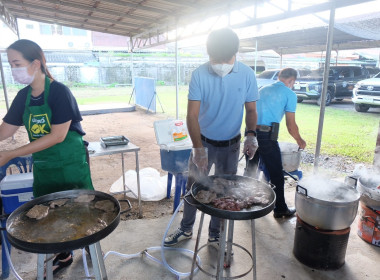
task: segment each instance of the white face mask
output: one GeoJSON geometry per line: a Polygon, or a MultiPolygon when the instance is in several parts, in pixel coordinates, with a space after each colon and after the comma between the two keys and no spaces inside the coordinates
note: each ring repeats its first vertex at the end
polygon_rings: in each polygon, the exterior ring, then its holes
{"type": "Polygon", "coordinates": [[[27,67],[23,67],[13,68],[11,69],[14,80],[22,84],[28,84],[28,85],[32,83],[35,77],[35,72],[33,75],[29,75],[27,68],[30,66],[25,66],[27,67]]]}
{"type": "Polygon", "coordinates": [[[234,65],[235,64],[211,64],[211,66],[214,72],[221,77],[223,77],[230,73],[234,65]]]}

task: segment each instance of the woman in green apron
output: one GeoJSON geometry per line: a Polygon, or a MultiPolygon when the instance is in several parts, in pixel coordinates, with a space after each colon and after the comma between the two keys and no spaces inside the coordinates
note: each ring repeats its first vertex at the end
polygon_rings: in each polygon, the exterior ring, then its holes
{"type": "MultiPolygon", "coordinates": [[[[84,132],[80,123],[82,119],[76,100],[69,89],[64,85],[54,80],[47,69],[45,56],[41,48],[35,43],[29,40],[18,40],[7,48],[8,61],[11,67],[13,77],[16,82],[29,85],[19,91],[13,102],[0,127],[0,141],[12,136],[20,126],[24,125],[27,131],[30,143],[12,150],[0,151],[0,167],[16,157],[32,154],[33,158],[33,193],[35,197],[60,191],[76,189],[93,189],[88,162],[86,158],[86,148],[83,141],[84,132]]],[[[58,255],[54,261],[54,273],[72,263],[72,254],[66,252],[58,255]]]]}

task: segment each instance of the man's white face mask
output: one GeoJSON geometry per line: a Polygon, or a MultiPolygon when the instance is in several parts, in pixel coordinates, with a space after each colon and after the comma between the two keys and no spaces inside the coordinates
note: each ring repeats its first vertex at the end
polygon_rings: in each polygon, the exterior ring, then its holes
{"type": "Polygon", "coordinates": [[[211,66],[214,72],[221,77],[223,77],[230,73],[234,65],[235,64],[211,64],[211,66]]]}

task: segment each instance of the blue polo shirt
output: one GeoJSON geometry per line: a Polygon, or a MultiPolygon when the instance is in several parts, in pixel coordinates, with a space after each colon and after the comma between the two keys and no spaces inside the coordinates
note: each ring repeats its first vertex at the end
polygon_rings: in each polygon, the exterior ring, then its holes
{"type": "Polygon", "coordinates": [[[256,105],[257,105],[258,120],[257,123],[259,125],[266,125],[270,126],[272,122],[280,123],[282,119],[286,112],[291,112],[295,113],[296,109],[297,101],[297,97],[295,93],[290,89],[283,84],[283,82],[279,81],[275,83],[261,88],[259,92],[260,98],[256,105]]]}
{"type": "Polygon", "coordinates": [[[241,62],[235,61],[232,71],[222,78],[213,71],[209,62],[202,65],[193,71],[189,87],[188,100],[201,102],[199,116],[198,118],[201,132],[205,137],[215,140],[227,140],[231,139],[239,134],[241,128],[245,102],[253,102],[258,100],[258,93],[256,79],[253,70],[249,67],[241,62]]]}

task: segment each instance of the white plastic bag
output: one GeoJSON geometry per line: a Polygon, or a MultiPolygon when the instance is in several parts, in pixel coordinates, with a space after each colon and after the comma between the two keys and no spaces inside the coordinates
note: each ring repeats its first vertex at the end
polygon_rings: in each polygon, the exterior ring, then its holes
{"type": "MultiPolygon", "coordinates": [[[[160,177],[160,173],[156,169],[148,167],[140,170],[140,181],[141,201],[158,201],[166,198],[167,188],[167,175],[160,177]]],[[[137,175],[135,170],[128,170],[125,174],[125,178],[126,190],[130,189],[133,193],[138,194],[137,185],[137,175]]],[[[118,180],[113,183],[110,189],[110,193],[115,193],[123,191],[123,180],[122,175],[118,180]]],[[[136,198],[131,192],[127,192],[126,195],[132,198],[136,198]]],[[[174,177],[173,180],[172,187],[174,183],[174,177]]]]}

